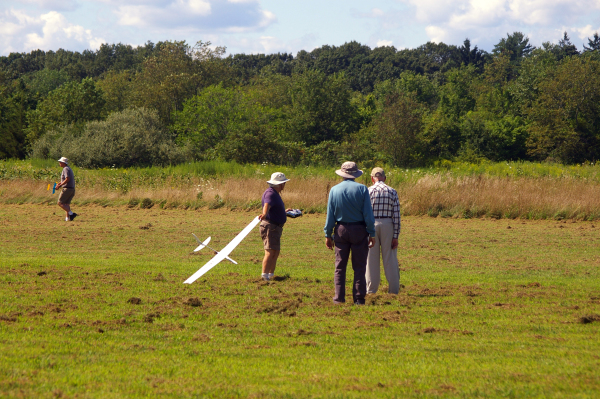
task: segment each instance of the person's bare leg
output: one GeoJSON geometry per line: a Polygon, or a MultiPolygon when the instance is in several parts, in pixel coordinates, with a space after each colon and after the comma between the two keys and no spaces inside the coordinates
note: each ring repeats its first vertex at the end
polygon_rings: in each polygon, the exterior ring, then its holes
{"type": "Polygon", "coordinates": [[[275,269],[277,260],[280,252],[280,250],[274,250],[266,249],[265,254],[262,265],[262,273],[273,273],[275,269]]]}
{"type": "Polygon", "coordinates": [[[70,207],[69,204],[58,203],[58,206],[66,212],[66,218],[69,218],[70,207]]]}

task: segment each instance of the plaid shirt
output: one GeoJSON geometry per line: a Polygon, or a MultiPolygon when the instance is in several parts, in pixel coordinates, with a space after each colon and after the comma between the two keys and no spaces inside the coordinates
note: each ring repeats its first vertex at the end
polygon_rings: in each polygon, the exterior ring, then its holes
{"type": "Polygon", "coordinates": [[[378,181],[368,189],[375,218],[392,218],[394,227],[394,233],[393,238],[397,239],[399,235],[401,226],[400,207],[398,196],[396,190],[386,185],[384,182],[378,181]]]}

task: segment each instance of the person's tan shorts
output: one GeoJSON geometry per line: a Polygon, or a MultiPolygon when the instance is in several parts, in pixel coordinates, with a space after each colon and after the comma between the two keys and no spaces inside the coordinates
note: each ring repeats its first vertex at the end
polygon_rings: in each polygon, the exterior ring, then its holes
{"type": "Polygon", "coordinates": [[[73,188],[62,188],[60,194],[59,193],[58,203],[65,204],[70,204],[75,194],[75,189],[73,188]]]}
{"type": "Polygon", "coordinates": [[[263,241],[265,250],[280,250],[280,243],[283,229],[280,225],[273,224],[267,221],[263,220],[260,224],[260,234],[263,241]]]}

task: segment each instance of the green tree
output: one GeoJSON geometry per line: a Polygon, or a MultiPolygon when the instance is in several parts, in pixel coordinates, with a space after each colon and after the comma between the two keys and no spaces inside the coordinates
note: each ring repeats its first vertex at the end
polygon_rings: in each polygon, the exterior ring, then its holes
{"type": "Polygon", "coordinates": [[[383,111],[374,120],[374,142],[377,149],[394,165],[403,167],[416,165],[422,161],[422,153],[420,137],[422,126],[422,118],[426,108],[423,104],[416,100],[415,96],[411,94],[396,93],[390,95],[386,98],[383,111]]]}
{"type": "Polygon", "coordinates": [[[431,79],[424,75],[420,75],[410,71],[403,71],[398,79],[391,80],[387,80],[376,85],[374,92],[375,97],[379,99],[383,103],[388,95],[395,93],[409,93],[413,94],[417,100],[432,107],[436,105],[439,100],[438,89],[431,79]]]}
{"type": "Polygon", "coordinates": [[[20,103],[18,95],[14,96],[10,95],[10,91],[8,87],[0,85],[0,159],[13,158],[22,158],[25,154],[25,136],[23,131],[25,119],[24,110],[20,103]]]}
{"type": "Polygon", "coordinates": [[[515,32],[512,34],[507,34],[507,38],[502,38],[499,43],[496,44],[492,52],[494,55],[507,54],[510,58],[511,63],[518,65],[522,62],[523,59],[530,55],[534,48],[529,42],[529,39],[521,32],[515,32]]]}
{"type": "Polygon", "coordinates": [[[129,70],[123,70],[121,71],[110,71],[104,74],[103,78],[97,81],[97,87],[102,90],[104,98],[106,102],[105,107],[107,113],[114,112],[121,112],[133,104],[132,93],[133,87],[131,73],[129,70]]]}
{"type": "Polygon", "coordinates": [[[172,112],[182,111],[184,101],[196,94],[202,88],[218,82],[223,79],[223,64],[219,61],[225,50],[222,46],[212,50],[209,42],[199,42],[193,47],[183,42],[167,42],[156,52],[145,61],[141,72],[135,76],[132,87],[133,105],[156,109],[162,121],[167,125],[171,123],[172,112]]]}
{"type": "Polygon", "coordinates": [[[456,155],[461,145],[461,133],[460,128],[461,118],[469,112],[474,110],[476,105],[476,94],[474,87],[477,80],[477,68],[473,65],[453,69],[445,74],[446,83],[438,87],[439,100],[438,105],[434,112],[424,116],[423,137],[424,155],[429,158],[439,158],[450,159],[456,155]]]}
{"type": "Polygon", "coordinates": [[[527,127],[523,118],[509,114],[500,115],[487,111],[473,111],[468,113],[461,119],[461,128],[462,143],[459,155],[463,160],[472,161],[469,157],[482,158],[494,161],[526,159],[527,155],[526,143],[528,136],[527,127]]]}
{"type": "Polygon", "coordinates": [[[187,145],[197,158],[202,156],[207,150],[214,148],[221,142],[228,139],[232,132],[240,129],[240,125],[253,118],[257,112],[253,112],[249,103],[239,89],[233,88],[225,88],[221,85],[206,87],[197,95],[184,102],[183,110],[174,114],[173,130],[177,133],[179,142],[187,145]]]}
{"type": "Polygon", "coordinates": [[[554,70],[557,64],[556,57],[553,53],[542,48],[538,48],[533,51],[530,57],[526,58],[522,63],[518,69],[518,74],[515,79],[511,81],[508,87],[514,102],[515,113],[524,118],[526,111],[537,98],[539,94],[540,83],[546,79],[554,70]]]}
{"type": "Polygon", "coordinates": [[[47,131],[57,126],[75,124],[80,124],[89,121],[103,119],[105,112],[104,108],[105,102],[102,92],[91,78],[85,78],[80,83],[74,82],[70,82],[50,92],[48,96],[38,104],[37,108],[28,112],[27,115],[28,127],[26,132],[28,141],[32,143],[40,137],[47,131]]]}
{"type": "Polygon", "coordinates": [[[584,51],[585,52],[592,52],[600,50],[600,38],[598,34],[598,32],[594,32],[593,39],[588,38],[588,45],[583,45],[584,51]]]}
{"type": "Polygon", "coordinates": [[[292,141],[304,142],[308,145],[314,145],[326,140],[339,141],[346,135],[359,129],[360,121],[358,111],[351,101],[351,92],[343,74],[327,76],[322,72],[310,70],[300,74],[293,74],[289,80],[286,88],[287,104],[284,105],[283,110],[286,117],[286,124],[285,139],[292,141]]]}
{"type": "Polygon", "coordinates": [[[577,57],[565,58],[552,75],[540,82],[540,94],[528,110],[528,118],[530,119],[528,147],[530,155],[539,160],[550,158],[567,163],[598,159],[600,155],[600,62],[592,59],[577,57]]]}
{"type": "Polygon", "coordinates": [[[49,93],[67,83],[70,79],[67,73],[63,71],[44,68],[44,69],[24,76],[24,80],[28,91],[35,100],[34,106],[40,101],[47,97],[49,93]]]}

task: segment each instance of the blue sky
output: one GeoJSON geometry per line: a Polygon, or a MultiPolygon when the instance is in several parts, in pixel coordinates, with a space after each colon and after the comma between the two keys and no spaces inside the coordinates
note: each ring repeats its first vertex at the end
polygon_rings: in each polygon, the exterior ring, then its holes
{"type": "Polygon", "coordinates": [[[263,53],[308,51],[323,45],[339,45],[352,40],[374,47],[392,45],[399,49],[416,47],[429,41],[460,45],[467,36],[473,44],[489,51],[505,34],[520,31],[525,33],[533,44],[539,46],[543,41],[557,42],[565,30],[579,49],[600,27],[600,0],[374,0],[370,1],[348,0],[64,0],[0,0],[0,55],[7,55],[11,52],[28,52],[36,49],[55,50],[62,48],[75,51],[98,48],[102,43],[124,43],[136,46],[148,41],[185,40],[191,45],[200,40],[227,47],[228,53],[263,53]]]}

